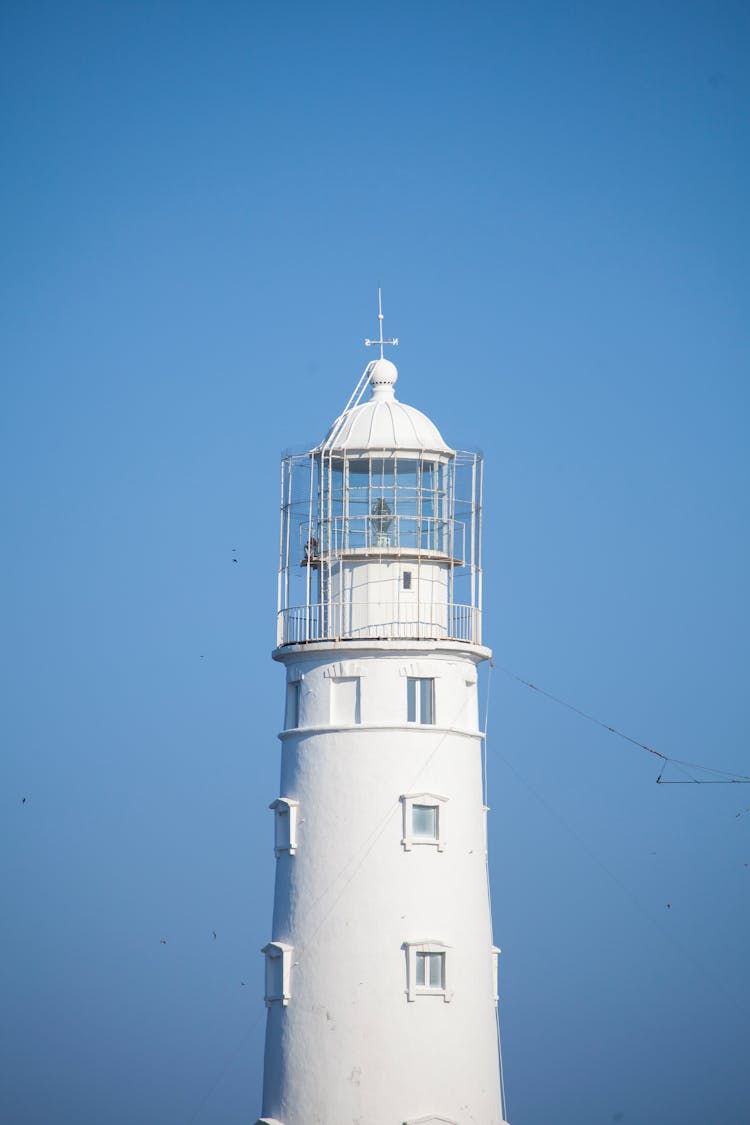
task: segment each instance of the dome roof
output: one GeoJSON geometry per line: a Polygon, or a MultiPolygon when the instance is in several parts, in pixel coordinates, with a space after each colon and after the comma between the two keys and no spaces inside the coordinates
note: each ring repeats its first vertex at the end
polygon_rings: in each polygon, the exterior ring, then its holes
{"type": "Polygon", "coordinates": [[[423,413],[397,400],[393,388],[398,376],[397,366],[383,357],[371,365],[369,379],[372,395],[369,401],[359,404],[348,410],[336,420],[321,445],[330,449],[354,451],[375,449],[384,450],[394,449],[419,452],[424,451],[443,453],[453,452],[445,442],[436,426],[423,413]]]}

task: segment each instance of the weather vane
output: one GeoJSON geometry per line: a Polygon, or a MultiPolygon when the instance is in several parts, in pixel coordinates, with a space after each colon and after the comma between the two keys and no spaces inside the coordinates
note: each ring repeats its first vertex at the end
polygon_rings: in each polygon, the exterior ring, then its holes
{"type": "Polygon", "coordinates": [[[379,340],[364,339],[365,346],[380,346],[380,358],[383,359],[383,351],[384,345],[398,345],[398,338],[386,339],[383,338],[383,326],[382,299],[382,291],[379,287],[378,292],[378,304],[379,310],[378,314],[379,324],[379,340]]]}

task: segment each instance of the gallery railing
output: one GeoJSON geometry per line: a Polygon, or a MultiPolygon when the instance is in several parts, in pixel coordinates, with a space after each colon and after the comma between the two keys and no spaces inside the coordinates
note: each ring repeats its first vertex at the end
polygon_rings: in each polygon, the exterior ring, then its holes
{"type": "Polygon", "coordinates": [[[286,608],[278,614],[278,645],[309,643],[316,641],[370,639],[401,640],[448,639],[481,644],[481,612],[477,607],[452,603],[443,605],[351,602],[330,604],[313,604],[286,608]]]}

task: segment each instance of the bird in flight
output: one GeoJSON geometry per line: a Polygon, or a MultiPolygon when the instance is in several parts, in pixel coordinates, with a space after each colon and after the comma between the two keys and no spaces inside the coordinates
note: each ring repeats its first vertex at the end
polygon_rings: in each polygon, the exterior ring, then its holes
{"type": "Polygon", "coordinates": [[[26,796],[24,796],[21,801],[22,805],[27,803],[27,799],[26,796]]]}
{"type": "Polygon", "coordinates": [[[163,938],[160,939],[160,944],[166,945],[167,944],[167,940],[163,938]]]}
{"type": "Polygon", "coordinates": [[[217,937],[216,931],[212,931],[214,941],[217,937]]]}

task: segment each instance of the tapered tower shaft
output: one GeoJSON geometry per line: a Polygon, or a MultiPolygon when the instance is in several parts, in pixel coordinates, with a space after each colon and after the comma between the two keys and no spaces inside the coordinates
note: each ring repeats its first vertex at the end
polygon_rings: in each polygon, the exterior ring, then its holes
{"type": "Polygon", "coordinates": [[[370,401],[350,403],[319,447],[283,463],[278,646],[273,656],[286,668],[286,700],[279,795],[274,799],[276,878],[271,942],[265,946],[267,1027],[262,1122],[274,1125],[499,1125],[503,1121],[498,1060],[497,949],[493,946],[486,858],[486,822],[477,695],[477,666],[491,654],[481,643],[481,458],[451,450],[429,419],[395,399],[396,367],[382,357],[367,367],[370,401]]]}

